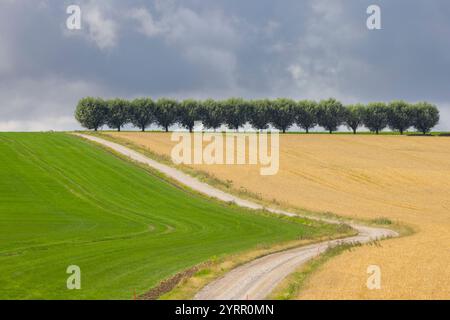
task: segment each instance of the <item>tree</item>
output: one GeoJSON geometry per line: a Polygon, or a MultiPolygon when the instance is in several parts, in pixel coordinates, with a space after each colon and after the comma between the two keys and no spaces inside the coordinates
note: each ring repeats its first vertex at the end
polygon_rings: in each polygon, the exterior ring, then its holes
{"type": "Polygon", "coordinates": [[[176,123],[178,114],[178,108],[179,104],[176,100],[164,98],[157,99],[155,110],[155,118],[157,123],[167,132],[169,131],[169,127],[175,123],[176,123]]]}
{"type": "Polygon", "coordinates": [[[364,109],[365,107],[361,104],[358,104],[354,105],[347,105],[346,110],[344,118],[344,122],[347,126],[349,128],[353,131],[354,134],[356,134],[358,128],[363,125],[363,119],[364,109]]]}
{"type": "Polygon", "coordinates": [[[222,125],[223,120],[221,107],[219,102],[212,99],[208,99],[199,104],[199,117],[202,122],[204,127],[208,129],[214,129],[214,131],[222,125]]]}
{"type": "Polygon", "coordinates": [[[148,98],[140,98],[132,101],[131,106],[130,115],[130,119],[133,125],[139,128],[144,132],[147,127],[151,125],[154,120],[155,104],[152,99],[148,98]]]}
{"type": "Polygon", "coordinates": [[[192,132],[195,124],[195,121],[199,120],[199,102],[195,100],[189,99],[188,99],[181,102],[178,109],[178,122],[184,127],[190,131],[188,132],[192,132]]]}
{"type": "Polygon", "coordinates": [[[431,131],[431,129],[439,123],[440,116],[439,111],[436,106],[426,102],[421,102],[413,105],[413,125],[415,129],[425,134],[431,131]]]}
{"type": "Polygon", "coordinates": [[[107,116],[108,112],[107,104],[104,100],[100,98],[87,97],[80,100],[76,108],[75,115],[76,120],[84,127],[87,129],[93,129],[96,131],[102,126],[106,123],[107,116]]]}
{"type": "Polygon", "coordinates": [[[309,130],[317,125],[317,103],[314,101],[304,100],[298,102],[295,111],[295,123],[300,127],[306,130],[306,133],[309,133],[309,130]]]}
{"type": "Polygon", "coordinates": [[[413,125],[413,109],[409,104],[401,100],[397,100],[399,101],[394,101],[389,104],[388,113],[388,123],[389,127],[393,130],[398,130],[402,134],[406,130],[413,125]]]}
{"type": "Polygon", "coordinates": [[[295,119],[295,112],[296,102],[290,99],[280,98],[272,102],[271,107],[271,113],[270,111],[271,121],[272,125],[277,129],[285,133],[288,128],[294,123],[295,119]]]}
{"type": "Polygon", "coordinates": [[[128,101],[121,99],[115,98],[117,99],[112,99],[107,101],[108,107],[108,114],[106,122],[109,127],[113,129],[120,131],[125,124],[130,121],[130,106],[128,101]]]}
{"type": "Polygon", "coordinates": [[[345,113],[345,108],[342,103],[332,98],[329,99],[320,101],[320,102],[317,108],[317,112],[318,124],[324,128],[329,131],[330,134],[338,129],[338,128],[342,123],[344,119],[345,113]]]}
{"type": "Polygon", "coordinates": [[[229,129],[233,129],[238,131],[239,127],[243,126],[247,122],[248,114],[248,103],[244,100],[240,98],[231,98],[221,102],[222,107],[222,111],[223,119],[225,123],[229,129]]]}
{"type": "Polygon", "coordinates": [[[387,126],[388,122],[388,109],[385,103],[379,102],[375,102],[373,103],[369,103],[363,112],[363,122],[366,127],[371,131],[377,134],[387,126]]]}
{"type": "Polygon", "coordinates": [[[248,117],[249,122],[255,129],[260,130],[268,129],[270,120],[271,101],[267,99],[263,99],[261,100],[256,100],[249,102],[248,117]]]}

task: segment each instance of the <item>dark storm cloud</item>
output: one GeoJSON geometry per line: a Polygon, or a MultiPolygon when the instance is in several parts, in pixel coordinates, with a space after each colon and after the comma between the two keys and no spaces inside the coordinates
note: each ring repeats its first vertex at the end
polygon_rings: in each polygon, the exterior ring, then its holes
{"type": "Polygon", "coordinates": [[[334,96],[346,102],[401,99],[412,101],[429,100],[439,105],[442,111],[441,129],[450,129],[450,44],[450,3],[444,0],[428,1],[347,0],[295,1],[243,1],[231,0],[209,1],[192,0],[184,1],[62,1],[0,0],[0,130],[74,129],[78,126],[73,120],[73,109],[78,99],[84,95],[134,97],[139,95],[185,97],[214,97],[243,96],[249,98],[283,96],[320,99],[334,96]],[[82,31],[69,31],[65,29],[66,7],[70,4],[80,4],[82,11],[82,31]],[[379,4],[382,10],[382,30],[370,31],[366,28],[366,8],[371,4],[379,4]]]}

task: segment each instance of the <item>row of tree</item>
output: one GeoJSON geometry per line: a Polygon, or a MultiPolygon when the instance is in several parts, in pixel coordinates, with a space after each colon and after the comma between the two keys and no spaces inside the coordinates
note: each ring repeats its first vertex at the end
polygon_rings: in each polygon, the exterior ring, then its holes
{"type": "Polygon", "coordinates": [[[294,124],[308,132],[317,125],[322,127],[331,133],[337,130],[341,125],[345,125],[355,133],[360,127],[364,126],[373,132],[378,133],[387,127],[402,134],[411,127],[424,134],[430,131],[439,121],[439,111],[436,106],[426,102],[411,104],[404,101],[394,101],[390,103],[374,102],[366,105],[358,104],[345,106],[338,101],[332,98],[318,102],[307,100],[297,101],[283,98],[272,100],[267,99],[255,100],[246,100],[239,98],[233,98],[219,101],[211,99],[202,101],[189,99],[181,101],[172,99],[162,98],[155,101],[149,98],[141,98],[130,101],[119,99],[106,100],[99,98],[87,97],[80,100],[76,108],[75,117],[84,128],[97,130],[105,124],[109,127],[120,131],[126,124],[130,123],[143,131],[152,124],[156,124],[168,131],[170,126],[177,123],[192,132],[195,121],[201,121],[205,128],[215,130],[225,124],[230,129],[237,130],[248,122],[256,129],[260,130],[269,129],[269,124],[284,133],[294,124]]]}

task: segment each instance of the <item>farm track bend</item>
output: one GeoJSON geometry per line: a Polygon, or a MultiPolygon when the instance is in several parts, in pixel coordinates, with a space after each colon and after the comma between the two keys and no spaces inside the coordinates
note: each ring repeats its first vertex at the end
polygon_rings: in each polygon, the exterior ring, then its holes
{"type": "MultiPolygon", "coordinates": [[[[386,238],[400,236],[397,232],[388,229],[371,227],[350,223],[351,227],[358,231],[358,235],[342,239],[327,241],[303,247],[295,248],[272,254],[259,258],[236,268],[206,286],[196,294],[195,299],[201,300],[212,299],[234,300],[255,299],[265,299],[271,292],[283,279],[302,265],[331,247],[343,244],[356,243],[365,243],[386,238]]],[[[94,136],[76,133],[76,135],[107,147],[135,161],[145,164],[194,190],[226,202],[233,202],[240,206],[252,209],[264,209],[273,213],[292,217],[298,215],[294,213],[273,208],[264,207],[259,204],[238,197],[215,188],[194,178],[181,171],[153,160],[140,153],[119,144],[94,136]]],[[[308,218],[336,224],[341,222],[331,219],[316,218],[308,216],[308,218]]]]}

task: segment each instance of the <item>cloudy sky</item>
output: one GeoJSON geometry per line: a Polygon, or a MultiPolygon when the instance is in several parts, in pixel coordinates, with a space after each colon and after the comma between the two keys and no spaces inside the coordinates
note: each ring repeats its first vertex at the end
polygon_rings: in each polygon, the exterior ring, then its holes
{"type": "Polygon", "coordinates": [[[224,98],[238,95],[246,98],[279,97],[322,99],[334,96],[346,103],[404,99],[412,102],[426,100],[437,104],[441,111],[441,122],[438,129],[450,131],[450,2],[446,0],[279,0],[164,0],[147,1],[101,0],[92,1],[30,0],[0,0],[0,130],[66,130],[79,128],[72,115],[77,102],[83,96],[121,97],[132,98],[140,96],[186,98],[224,98]],[[66,7],[72,4],[79,5],[82,11],[82,30],[68,30],[66,26],[66,7]],[[381,6],[382,30],[367,30],[367,7],[372,4],[381,6]]]}

